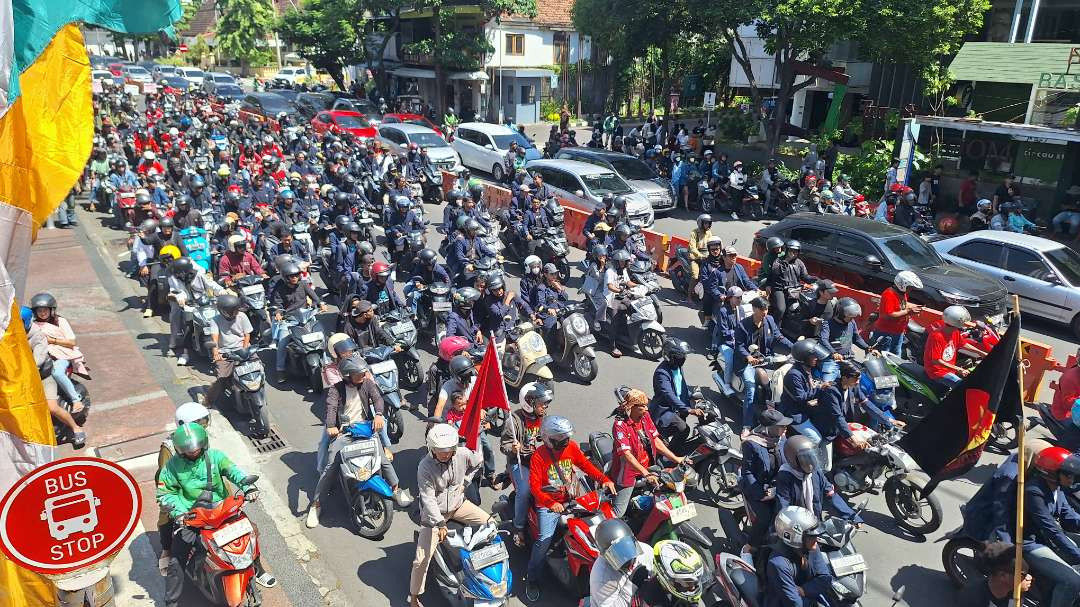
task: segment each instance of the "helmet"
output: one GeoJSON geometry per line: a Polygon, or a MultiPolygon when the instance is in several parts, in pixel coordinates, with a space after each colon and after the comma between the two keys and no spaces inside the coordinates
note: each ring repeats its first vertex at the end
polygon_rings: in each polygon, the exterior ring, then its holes
{"type": "Polygon", "coordinates": [[[177,427],[172,436],[172,441],[176,452],[190,459],[196,459],[208,448],[208,436],[206,431],[201,425],[186,423],[177,427]]]}
{"type": "Polygon", "coordinates": [[[703,592],[702,576],[704,572],[704,566],[701,555],[686,543],[676,540],[662,540],[653,547],[655,577],[671,595],[689,604],[697,604],[703,592]]]}
{"type": "Polygon", "coordinates": [[[481,226],[479,222],[475,218],[470,218],[465,224],[464,228],[466,232],[471,233],[478,232],[481,226]]]}
{"type": "Polygon", "coordinates": [[[354,374],[361,375],[369,372],[369,367],[363,357],[359,356],[351,356],[340,361],[338,367],[342,377],[347,378],[354,374]]]}
{"type": "Polygon", "coordinates": [[[526,257],[523,263],[527,271],[533,266],[542,266],[542,261],[537,255],[531,255],[526,257]]]}
{"type": "Polygon", "coordinates": [[[898,290],[905,291],[911,288],[922,289],[923,285],[921,279],[913,272],[909,270],[905,270],[898,273],[894,278],[894,284],[898,290]]]}
{"type": "Polygon", "coordinates": [[[146,160],[151,160],[151,161],[156,159],[156,154],[151,150],[145,150],[142,156],[146,160]]]}
{"type": "Polygon", "coordinates": [[[707,223],[712,225],[713,221],[711,215],[707,214],[700,214],[697,219],[697,225],[699,229],[704,229],[703,225],[707,223]]]}
{"type": "Polygon", "coordinates": [[[234,318],[239,310],[241,303],[239,298],[235,295],[228,293],[223,293],[216,298],[216,307],[219,312],[227,318],[234,318]]]}
{"type": "Polygon", "coordinates": [[[354,352],[359,349],[355,341],[344,333],[335,333],[328,338],[327,343],[327,350],[334,358],[341,359],[343,355],[350,352],[354,352]]]}
{"type": "Polygon", "coordinates": [[[474,304],[480,299],[480,292],[472,287],[463,287],[454,291],[452,297],[455,304],[466,310],[471,309],[474,304]]]}
{"type": "Polygon", "coordinates": [[[136,192],[136,202],[139,204],[146,204],[151,202],[150,196],[146,189],[140,187],[136,192]]]}
{"type": "Polygon", "coordinates": [[[664,359],[668,362],[676,365],[681,366],[690,352],[690,346],[686,341],[673,337],[667,337],[664,341],[662,347],[662,354],[664,359]]]}
{"type": "Polygon", "coordinates": [[[636,538],[628,524],[620,518],[604,519],[595,529],[594,538],[599,553],[609,565],[617,571],[627,571],[627,565],[634,563],[641,553],[641,549],[636,538]]]}
{"type": "Polygon", "coordinates": [[[571,423],[567,418],[560,416],[545,416],[541,426],[541,437],[546,446],[551,449],[561,450],[568,444],[573,434],[573,427],[571,423]]]}
{"type": "Polygon", "coordinates": [[[157,229],[158,225],[156,221],[152,219],[145,219],[140,225],[139,229],[140,233],[149,235],[155,233],[157,229]]]}
{"type": "Polygon", "coordinates": [[[845,297],[839,299],[836,306],[834,314],[838,320],[843,320],[847,318],[859,318],[862,314],[862,310],[860,304],[853,298],[845,297]]]}
{"type": "Polygon", "coordinates": [[[785,442],[784,451],[784,457],[786,461],[806,474],[810,473],[821,468],[815,442],[806,436],[798,435],[790,438],[785,442]]]}
{"type": "Polygon", "coordinates": [[[619,249],[611,255],[612,260],[618,263],[625,262],[629,262],[631,258],[630,253],[624,249],[619,249]]]}
{"type": "Polygon", "coordinates": [[[615,233],[616,237],[622,240],[626,240],[632,235],[633,231],[631,227],[627,224],[623,223],[618,225],[615,229],[615,233]]]}
{"type": "Polygon", "coordinates": [[[445,423],[440,423],[434,425],[428,432],[426,436],[426,446],[432,452],[446,452],[455,450],[458,444],[458,431],[452,425],[445,423]]]}
{"type": "Polygon", "coordinates": [[[172,262],[170,266],[170,272],[178,278],[186,282],[192,280],[196,273],[195,267],[191,259],[187,257],[180,257],[172,262]]]}
{"type": "Polygon", "coordinates": [[[200,188],[205,187],[205,179],[200,175],[197,174],[192,177],[191,182],[191,188],[200,188]]]}
{"type": "Polygon", "coordinates": [[[191,206],[192,201],[190,197],[186,194],[178,197],[175,203],[178,209],[187,208],[191,206]]]}
{"type": "Polygon", "coordinates": [[[504,288],[505,286],[505,281],[501,275],[494,275],[489,278],[488,283],[488,290],[492,291],[504,288]]]}
{"type": "Polygon", "coordinates": [[[418,252],[417,257],[424,265],[434,266],[437,261],[437,253],[433,250],[429,248],[423,248],[418,252]]]}
{"type": "Polygon", "coordinates": [[[773,251],[780,249],[784,246],[784,242],[781,238],[773,236],[767,239],[766,246],[768,250],[773,251]]]}
{"type": "Polygon", "coordinates": [[[624,209],[626,205],[626,198],[623,196],[616,196],[613,201],[613,205],[615,208],[624,209]]]}
{"type": "Polygon", "coordinates": [[[1038,453],[1032,465],[1042,474],[1048,476],[1054,476],[1060,471],[1069,472],[1063,469],[1064,463],[1073,455],[1065,448],[1056,446],[1052,446],[1044,449],[1038,453]]]}
{"type": "Polygon", "coordinates": [[[607,246],[600,244],[598,244],[593,247],[591,252],[594,259],[601,257],[606,257],[608,253],[607,246]]]}
{"type": "Polygon", "coordinates": [[[196,423],[205,428],[210,424],[210,412],[206,407],[197,402],[186,402],[177,407],[174,415],[177,427],[190,423],[196,423]]]}
{"type": "Polygon", "coordinates": [[[789,251],[801,251],[801,243],[798,241],[793,239],[785,242],[785,248],[789,251]]]}
{"type": "Polygon", "coordinates": [[[340,215],[334,219],[334,223],[335,227],[341,232],[345,232],[350,222],[349,216],[345,215],[340,215]]]}
{"type": "Polygon", "coordinates": [[[522,391],[522,395],[521,406],[529,413],[534,413],[534,404],[539,401],[544,403],[545,405],[550,404],[553,400],[553,392],[547,385],[541,382],[535,382],[527,385],[525,390],[522,391]]]}
{"type": "Polygon", "coordinates": [[[706,249],[710,250],[714,247],[718,247],[723,248],[723,240],[718,236],[712,236],[707,240],[706,245],[706,249]]]}
{"type": "Polygon", "coordinates": [[[988,199],[983,199],[978,200],[977,205],[978,210],[988,210],[992,208],[992,202],[988,199]]]}
{"type": "Polygon", "coordinates": [[[776,534],[783,543],[793,548],[802,549],[804,544],[804,537],[814,537],[820,535],[819,521],[812,511],[800,506],[787,506],[777,514],[774,524],[776,534]]]}
{"type": "Polygon", "coordinates": [[[455,356],[450,360],[449,367],[450,373],[464,384],[468,377],[474,375],[476,371],[472,360],[465,356],[460,354],[455,356]]]}
{"type": "Polygon", "coordinates": [[[159,252],[159,257],[163,259],[165,256],[169,256],[173,259],[178,259],[181,255],[180,249],[175,245],[170,244],[170,245],[163,246],[159,252]]]}
{"type": "Polygon", "coordinates": [[[389,265],[384,262],[377,262],[372,265],[371,270],[372,274],[382,277],[388,277],[391,271],[389,265]]]}
{"type": "Polygon", "coordinates": [[[819,360],[826,358],[829,354],[817,339],[802,339],[795,343],[791,349],[791,355],[794,360],[805,365],[810,366],[813,359],[816,358],[819,360]]]}
{"type": "Polygon", "coordinates": [[[411,206],[411,202],[409,198],[405,196],[397,196],[394,202],[396,207],[403,210],[407,209],[411,206]]]}
{"type": "Polygon", "coordinates": [[[159,224],[159,228],[174,227],[174,220],[170,217],[165,217],[160,220],[159,224]]]}
{"type": "Polygon", "coordinates": [[[246,240],[244,236],[239,234],[234,234],[227,239],[227,247],[230,252],[236,252],[238,245],[246,244],[246,240]]]}
{"type": "Polygon", "coordinates": [[[297,276],[301,274],[301,270],[299,265],[293,261],[289,261],[289,262],[282,264],[279,269],[282,276],[287,277],[297,276]]]}
{"type": "Polygon", "coordinates": [[[964,328],[965,324],[971,321],[971,316],[967,309],[959,305],[950,305],[942,312],[943,322],[947,325],[957,328],[964,328]]]}
{"type": "Polygon", "coordinates": [[[346,233],[360,233],[363,231],[361,227],[358,223],[350,220],[346,226],[346,233]]]}

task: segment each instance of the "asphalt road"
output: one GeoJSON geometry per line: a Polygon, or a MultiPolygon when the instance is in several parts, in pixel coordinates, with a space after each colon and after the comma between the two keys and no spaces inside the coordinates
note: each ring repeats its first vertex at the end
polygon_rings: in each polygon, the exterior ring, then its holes
{"type": "MultiPolygon", "coordinates": [[[[960,525],[958,506],[966,501],[1001,458],[989,455],[966,477],[945,483],[936,492],[944,507],[945,521],[940,530],[929,537],[913,537],[900,530],[892,520],[881,496],[871,496],[864,531],[855,540],[870,566],[865,605],[890,605],[894,589],[906,586],[905,598],[912,607],[940,606],[953,592],[941,570],[940,554],[944,533],[960,525]]],[[[393,526],[381,541],[368,541],[357,536],[349,529],[340,496],[333,493],[324,505],[323,526],[304,532],[320,548],[320,556],[340,580],[340,588],[355,606],[403,605],[407,594],[408,572],[413,555],[416,508],[396,513],[393,526]]],[[[268,386],[268,399],[274,426],[287,445],[266,455],[263,467],[266,481],[283,495],[293,516],[302,519],[309,502],[309,493],[315,482],[315,449],[322,431],[323,397],[310,393],[299,378],[282,385],[268,386]]],[[[568,416],[575,423],[577,440],[584,440],[591,430],[609,431],[614,387],[625,384],[651,391],[651,376],[656,363],[626,355],[616,361],[603,350],[598,357],[600,376],[589,386],[569,379],[566,370],[556,370],[555,401],[550,413],[568,416]]],[[[661,293],[667,333],[686,339],[700,353],[706,342],[695,313],[668,287],[661,293]]],[[[415,468],[423,453],[423,422],[407,413],[405,437],[395,448],[395,466],[404,485],[415,491],[415,468]]],[[[728,239],[737,238],[737,248],[748,253],[752,235],[761,223],[741,222],[717,222],[713,231],[728,239]]],[[[703,355],[692,354],[685,368],[688,382],[705,388],[707,396],[722,402],[713,385],[703,355]]],[[[657,221],[657,230],[680,235],[689,234],[695,213],[678,211],[657,221]]],[[[1062,337],[1064,329],[1041,326],[1033,336],[1054,346],[1061,355],[1072,350],[1076,342],[1062,337]]],[[[696,522],[710,535],[722,536],[715,509],[699,505],[696,522]]],[[[554,584],[546,584],[542,605],[568,605],[571,598],[554,584]]],[[[516,595],[520,592],[525,555],[512,552],[516,595]]],[[[103,240],[111,243],[115,255],[124,254],[116,232],[103,231],[103,240]]],[[[443,605],[431,584],[424,602],[429,605],[443,605]]],[[[515,288],[520,271],[508,263],[510,288],[515,288]]],[[[430,346],[424,346],[422,366],[425,370],[434,358],[430,346]]],[[[497,496],[485,488],[482,506],[489,509],[497,496]]],[[[580,282],[580,272],[575,268],[570,284],[574,293],[580,282]]],[[[735,404],[724,402],[729,420],[737,412],[735,404]]],[[[174,365],[172,357],[159,357],[152,364],[174,365]]],[[[429,217],[441,217],[441,208],[427,206],[429,217]]],[[[418,403],[421,394],[405,394],[408,401],[418,403]]],[[[195,370],[206,373],[210,368],[202,360],[195,370]]],[[[331,326],[333,314],[323,315],[324,326],[331,326]]],[[[157,323],[162,336],[168,332],[167,323],[157,323]]],[[[433,234],[431,243],[436,246],[441,236],[433,234]]],[[[572,261],[580,260],[581,253],[574,250],[572,261]]],[[[497,454],[497,464],[501,469],[504,458],[497,454]]]]}

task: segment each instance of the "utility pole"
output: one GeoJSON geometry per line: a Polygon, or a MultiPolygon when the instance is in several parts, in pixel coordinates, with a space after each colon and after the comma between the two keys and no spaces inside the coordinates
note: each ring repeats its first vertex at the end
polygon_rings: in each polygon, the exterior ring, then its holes
{"type": "Polygon", "coordinates": [[[582,59],[583,51],[582,37],[580,32],[576,32],[577,40],[577,57],[576,78],[577,82],[576,103],[576,115],[580,120],[582,109],[581,91],[582,77],[582,67],[583,63],[582,59]]]}

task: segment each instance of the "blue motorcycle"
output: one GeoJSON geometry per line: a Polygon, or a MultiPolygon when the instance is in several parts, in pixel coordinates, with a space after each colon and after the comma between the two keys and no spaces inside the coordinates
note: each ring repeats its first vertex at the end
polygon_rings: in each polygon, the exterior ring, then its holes
{"type": "Polygon", "coordinates": [[[492,520],[478,527],[451,528],[433,555],[432,567],[439,589],[448,602],[456,607],[493,607],[507,603],[512,587],[512,579],[507,548],[498,529],[492,520]]]}
{"type": "Polygon", "coordinates": [[[339,477],[350,514],[350,522],[359,536],[371,539],[380,539],[391,526],[394,510],[393,491],[390,485],[381,475],[381,468],[385,454],[377,433],[375,433],[371,422],[356,422],[346,427],[342,432],[351,441],[339,451],[340,471],[339,477]]]}

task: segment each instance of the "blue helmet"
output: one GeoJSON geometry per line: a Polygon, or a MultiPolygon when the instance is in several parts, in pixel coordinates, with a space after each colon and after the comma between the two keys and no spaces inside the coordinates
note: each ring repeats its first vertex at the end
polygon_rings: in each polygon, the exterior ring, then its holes
{"type": "Polygon", "coordinates": [[[20,313],[24,328],[24,330],[29,330],[33,319],[33,312],[31,308],[27,306],[21,306],[20,313]]]}
{"type": "Polygon", "coordinates": [[[399,209],[404,210],[408,209],[411,205],[411,201],[408,197],[404,196],[399,196],[395,198],[395,206],[399,209]]]}

